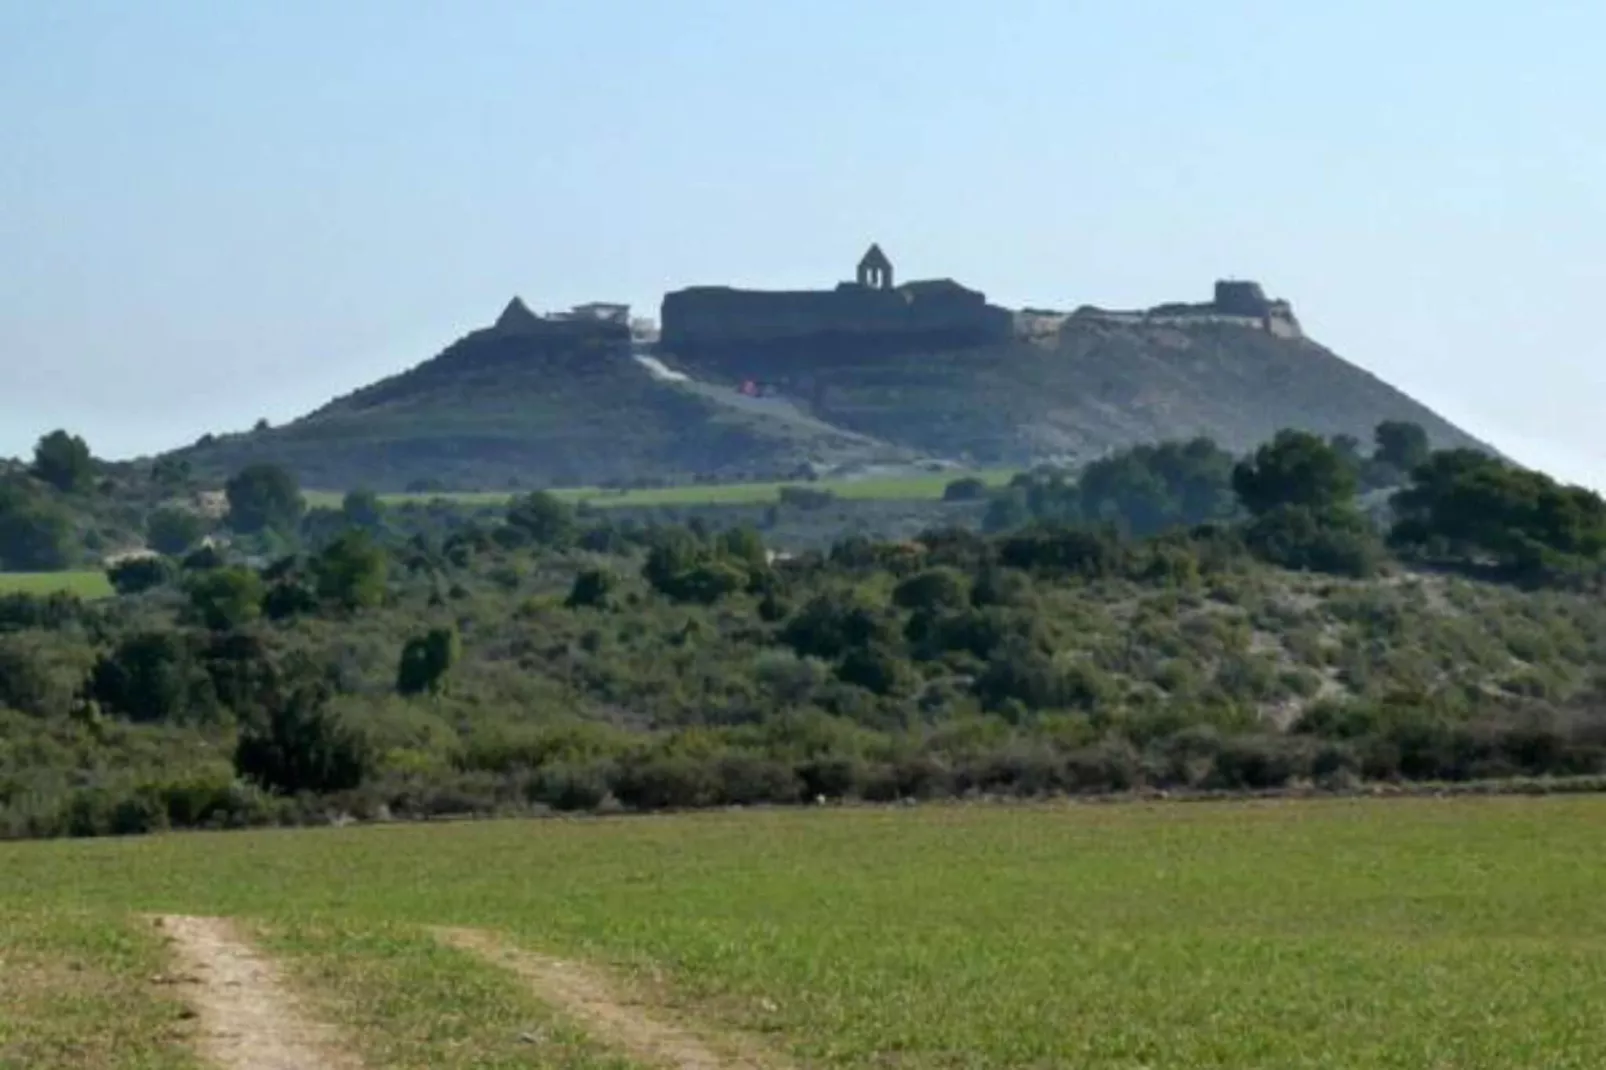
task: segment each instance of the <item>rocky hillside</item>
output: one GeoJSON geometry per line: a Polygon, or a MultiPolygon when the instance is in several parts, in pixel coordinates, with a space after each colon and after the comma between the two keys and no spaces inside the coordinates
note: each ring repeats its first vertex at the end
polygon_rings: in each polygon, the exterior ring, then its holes
{"type": "Polygon", "coordinates": [[[283,427],[207,439],[178,453],[198,475],[222,478],[249,463],[268,460],[294,469],[304,487],[338,489],[363,486],[383,491],[594,485],[643,481],[687,482],[701,478],[733,481],[793,472],[810,459],[844,463],[910,459],[911,455],[810,419],[788,420],[717,401],[717,388],[701,389],[667,380],[633,357],[628,331],[592,324],[526,330],[508,329],[517,301],[495,326],[472,332],[419,366],[341,397],[283,427]]]}
{"type": "Polygon", "coordinates": [[[200,475],[222,477],[251,461],[268,460],[291,466],[305,486],[470,489],[788,477],[805,465],[828,469],[937,459],[993,466],[1084,460],[1131,443],[1205,435],[1234,451],[1248,449],[1285,426],[1366,439],[1380,420],[1403,420],[1423,425],[1435,446],[1485,446],[1406,395],[1313,342],[1231,324],[1148,325],[1074,316],[1034,339],[979,347],[850,335],[752,344],[713,353],[634,347],[624,326],[540,320],[516,304],[493,327],[471,333],[422,365],[341,398],[284,427],[210,439],[179,452],[200,475]],[[736,388],[756,384],[757,400],[736,388]]]}
{"type": "Polygon", "coordinates": [[[967,348],[889,347],[875,339],[842,337],[810,351],[794,342],[730,353],[679,355],[698,375],[770,379],[808,399],[818,417],[843,427],[923,451],[986,465],[1026,464],[1045,458],[1090,459],[1117,447],[1143,442],[1206,435],[1232,451],[1247,450],[1285,427],[1369,440],[1373,426],[1386,419],[1421,424],[1436,447],[1489,448],[1412,398],[1312,341],[1222,323],[1150,326],[1071,317],[1055,332],[1031,342],[967,348]]]}

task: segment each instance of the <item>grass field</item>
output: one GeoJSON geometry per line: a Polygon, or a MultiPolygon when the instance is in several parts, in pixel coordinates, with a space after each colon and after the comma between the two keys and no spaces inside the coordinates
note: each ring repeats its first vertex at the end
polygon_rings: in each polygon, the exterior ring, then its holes
{"type": "Polygon", "coordinates": [[[727,813],[645,819],[505,822],[0,845],[0,1066],[190,1068],[173,990],[156,982],[163,945],[141,911],[236,917],[372,1067],[618,1067],[607,1035],[586,1035],[496,964],[433,939],[428,926],[468,926],[613,976],[635,1005],[762,1045],[774,1067],[933,1068],[1596,1068],[1606,1047],[1606,867],[1599,862],[1606,798],[1578,798],[1022,807],[727,813]]]}
{"type": "MultiPolygon", "coordinates": [[[[594,487],[553,490],[555,496],[573,503],[585,502],[595,507],[622,507],[683,506],[725,504],[761,504],[777,501],[781,487],[800,485],[795,481],[721,484],[701,484],[631,490],[612,490],[594,487]]],[[[940,499],[948,483],[970,474],[993,486],[1003,486],[1015,474],[1015,470],[988,470],[969,473],[949,472],[880,478],[824,480],[801,485],[832,492],[843,499],[885,501],[932,501],[940,499]]],[[[512,492],[446,492],[380,495],[388,505],[444,499],[467,505],[494,505],[508,501],[512,492]]],[[[330,491],[305,491],[309,506],[338,507],[343,494],[330,491]]]]}
{"type": "Polygon", "coordinates": [[[10,573],[0,572],[0,594],[14,593],[43,594],[65,591],[88,599],[106,597],[112,595],[112,588],[104,572],[87,570],[44,573],[10,573]]]}

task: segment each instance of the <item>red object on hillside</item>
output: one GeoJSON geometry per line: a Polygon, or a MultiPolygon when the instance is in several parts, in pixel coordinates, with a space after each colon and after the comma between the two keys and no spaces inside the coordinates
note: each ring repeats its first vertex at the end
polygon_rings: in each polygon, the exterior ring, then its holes
{"type": "Polygon", "coordinates": [[[758,387],[755,381],[751,380],[745,380],[740,387],[740,392],[746,396],[757,397],[759,393],[758,387]]]}

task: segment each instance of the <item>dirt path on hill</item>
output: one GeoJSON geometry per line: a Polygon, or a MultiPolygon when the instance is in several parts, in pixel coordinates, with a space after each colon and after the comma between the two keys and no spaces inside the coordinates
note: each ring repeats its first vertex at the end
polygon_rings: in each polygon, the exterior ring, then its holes
{"type": "Polygon", "coordinates": [[[651,1014],[639,1000],[630,1000],[598,973],[580,963],[565,961],[512,946],[493,934],[471,929],[436,929],[436,935],[450,945],[478,955],[511,971],[543,1002],[571,1017],[599,1042],[643,1063],[681,1070],[782,1070],[782,1060],[753,1052],[750,1044],[736,1037],[719,1036],[712,1047],[704,1038],[709,1035],[651,1014]]]}
{"type": "Polygon", "coordinates": [[[332,1028],[306,1017],[271,961],[260,955],[237,931],[229,919],[164,915],[153,921],[167,936],[180,973],[172,979],[196,1014],[194,1041],[203,1057],[223,1070],[360,1070],[361,1062],[342,1049],[332,1028]]]}

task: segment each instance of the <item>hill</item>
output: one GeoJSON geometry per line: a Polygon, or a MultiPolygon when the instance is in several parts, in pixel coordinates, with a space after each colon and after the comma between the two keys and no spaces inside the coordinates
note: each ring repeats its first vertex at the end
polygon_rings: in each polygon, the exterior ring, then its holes
{"type": "Polygon", "coordinates": [[[1488,448],[1411,398],[1307,338],[1204,317],[1154,320],[1079,314],[1057,318],[1048,330],[1017,328],[998,338],[954,331],[831,330],[787,335],[744,334],[735,344],[701,345],[683,337],[653,345],[634,340],[623,323],[536,317],[515,300],[495,326],[469,333],[430,361],[338,399],[285,426],[205,439],[177,453],[199,475],[219,480],[255,460],[284,464],[308,487],[461,490],[791,478],[801,470],[850,471],[886,466],[1027,466],[1044,461],[1080,463],[1133,443],[1203,434],[1238,452],[1289,426],[1365,440],[1382,420],[1422,425],[1434,446],[1488,448]]]}

